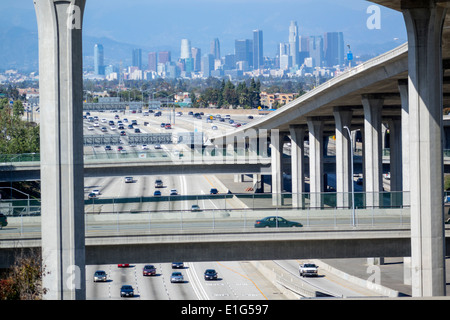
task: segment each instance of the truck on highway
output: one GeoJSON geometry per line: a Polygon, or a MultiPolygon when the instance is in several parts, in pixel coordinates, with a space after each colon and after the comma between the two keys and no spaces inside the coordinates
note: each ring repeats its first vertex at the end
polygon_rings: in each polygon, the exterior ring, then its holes
{"type": "Polygon", "coordinates": [[[318,266],[313,263],[307,262],[309,263],[304,263],[299,265],[299,273],[301,277],[310,276],[318,276],[318,266]]]}

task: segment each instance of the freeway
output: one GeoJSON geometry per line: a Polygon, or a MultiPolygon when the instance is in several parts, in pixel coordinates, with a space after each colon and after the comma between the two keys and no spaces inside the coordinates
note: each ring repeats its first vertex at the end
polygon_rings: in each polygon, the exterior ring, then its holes
{"type": "Polygon", "coordinates": [[[134,289],[135,295],[132,299],[145,300],[280,300],[306,298],[317,297],[352,298],[373,297],[380,296],[377,292],[348,282],[325,270],[320,270],[318,277],[301,278],[298,273],[298,267],[300,260],[273,261],[273,267],[279,270],[270,275],[257,263],[232,261],[199,262],[193,263],[185,262],[182,269],[173,269],[171,263],[151,263],[156,269],[156,274],[152,276],[143,276],[142,271],[144,264],[135,264],[131,263],[126,267],[119,267],[115,265],[91,265],[86,267],[86,284],[88,300],[130,299],[120,297],[120,289],[122,285],[131,285],[134,289]],[[297,290],[293,287],[288,286],[289,290],[285,289],[280,283],[276,284],[273,280],[275,273],[287,272],[289,278],[304,289],[297,290]],[[93,275],[96,270],[104,270],[107,274],[107,282],[93,282],[93,275]],[[204,273],[206,269],[215,269],[218,274],[217,280],[204,280],[204,273]],[[184,278],[183,283],[171,283],[170,278],[173,271],[180,271],[184,278]]]}
{"type": "Polygon", "coordinates": [[[87,276],[87,300],[98,299],[104,300],[111,299],[120,299],[120,287],[125,284],[132,285],[135,290],[135,299],[148,300],[252,300],[287,299],[285,295],[264,277],[248,262],[204,262],[200,263],[184,263],[184,269],[172,269],[171,263],[153,263],[157,271],[155,276],[143,276],[142,271],[144,264],[130,264],[129,267],[120,268],[116,265],[87,266],[86,272],[87,276]],[[103,270],[109,275],[106,283],[93,282],[93,275],[96,270],[103,270]],[[170,277],[173,271],[181,271],[185,280],[181,283],[170,283],[170,277]],[[218,273],[218,280],[205,280],[203,274],[206,269],[215,269],[218,273]]]}

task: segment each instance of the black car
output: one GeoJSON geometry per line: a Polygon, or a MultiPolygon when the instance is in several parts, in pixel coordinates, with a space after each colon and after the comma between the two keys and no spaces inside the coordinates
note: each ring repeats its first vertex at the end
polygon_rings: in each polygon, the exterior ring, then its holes
{"type": "Polygon", "coordinates": [[[287,220],[281,217],[277,216],[270,216],[256,221],[255,224],[255,228],[273,227],[277,228],[278,227],[300,227],[304,226],[301,223],[287,220]]]}
{"type": "Polygon", "coordinates": [[[184,268],[184,263],[182,262],[172,262],[172,268],[184,268]]]}
{"type": "Polygon", "coordinates": [[[211,188],[210,190],[210,194],[218,194],[218,190],[215,188],[211,188]]]}
{"type": "Polygon", "coordinates": [[[120,292],[120,296],[123,297],[133,297],[134,295],[134,290],[132,286],[130,285],[123,285],[121,288],[120,292]]]}
{"type": "Polygon", "coordinates": [[[0,213],[0,229],[1,229],[6,226],[8,225],[7,218],[5,215],[0,213]]]}
{"type": "Polygon", "coordinates": [[[205,269],[204,278],[206,280],[217,280],[217,272],[213,269],[207,269],[206,271],[205,269]]]}

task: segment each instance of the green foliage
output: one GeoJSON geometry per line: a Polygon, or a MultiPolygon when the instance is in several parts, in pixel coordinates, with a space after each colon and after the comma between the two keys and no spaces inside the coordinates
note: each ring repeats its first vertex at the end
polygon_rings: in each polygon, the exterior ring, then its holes
{"type": "Polygon", "coordinates": [[[39,126],[22,120],[20,115],[23,114],[23,107],[22,103],[14,103],[13,108],[11,109],[8,102],[1,100],[0,105],[0,154],[7,154],[38,153],[40,149],[39,132],[39,126]]]}
{"type": "Polygon", "coordinates": [[[42,287],[42,278],[45,272],[40,263],[41,259],[39,253],[33,251],[28,254],[17,257],[15,265],[11,268],[7,278],[0,280],[0,300],[39,300],[46,291],[46,289],[42,287]]]}
{"type": "Polygon", "coordinates": [[[218,107],[228,107],[235,108],[239,106],[248,109],[260,107],[260,82],[253,79],[252,78],[249,85],[244,81],[240,82],[236,85],[229,80],[226,82],[223,80],[219,86],[214,85],[207,88],[199,95],[197,107],[207,107],[210,105],[214,105],[218,107]]]}

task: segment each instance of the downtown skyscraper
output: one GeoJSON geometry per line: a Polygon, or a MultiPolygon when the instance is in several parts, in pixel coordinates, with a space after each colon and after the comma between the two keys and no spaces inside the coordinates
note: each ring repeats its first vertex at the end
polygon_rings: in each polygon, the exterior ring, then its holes
{"type": "Polygon", "coordinates": [[[295,66],[300,64],[299,57],[299,38],[297,22],[295,21],[291,21],[289,28],[289,54],[291,61],[291,66],[295,66]]]}
{"type": "Polygon", "coordinates": [[[94,71],[95,75],[105,75],[104,56],[104,52],[103,45],[99,44],[96,44],[94,47],[94,71]]]}
{"type": "Polygon", "coordinates": [[[253,69],[263,69],[264,65],[263,46],[263,34],[262,30],[254,30],[253,33],[253,69]]]}

